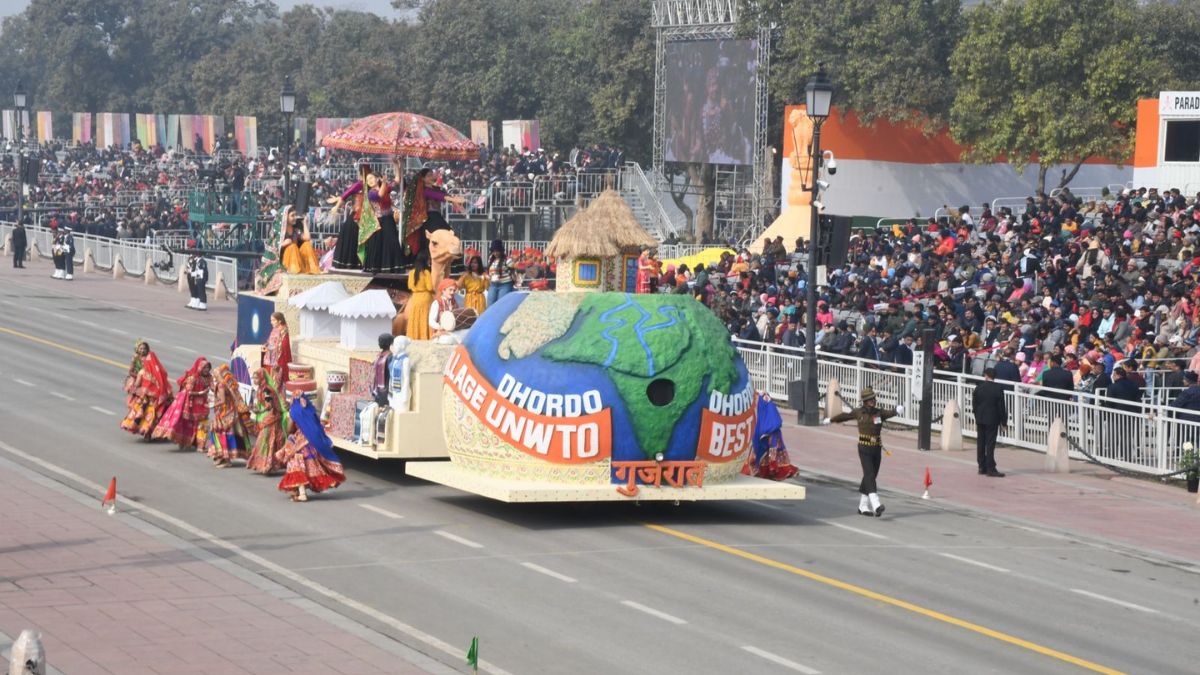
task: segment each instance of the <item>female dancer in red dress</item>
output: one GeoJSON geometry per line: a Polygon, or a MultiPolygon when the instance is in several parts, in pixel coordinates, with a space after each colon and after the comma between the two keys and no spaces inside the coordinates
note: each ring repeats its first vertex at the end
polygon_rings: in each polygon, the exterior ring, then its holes
{"type": "Polygon", "coordinates": [[[135,355],[131,364],[125,388],[127,395],[128,414],[121,423],[121,427],[133,434],[141,436],[146,440],[150,440],[153,431],[172,399],[172,394],[169,378],[165,369],[145,341],[139,340],[135,348],[135,355]]]}
{"type": "Polygon", "coordinates": [[[276,454],[276,460],[286,466],[286,472],[278,486],[279,490],[291,493],[291,500],[300,502],[307,501],[309,491],[316,493],[336,487],[346,480],[340,460],[333,450],[332,442],[324,431],[314,406],[302,395],[293,400],[290,409],[291,424],[294,429],[283,449],[276,454]]]}
{"type": "Polygon", "coordinates": [[[152,433],[152,438],[159,440],[165,439],[174,442],[182,449],[194,448],[205,444],[208,433],[209,392],[212,378],[211,365],[205,357],[199,357],[185,374],[177,380],[179,390],[174,401],[152,433]]]}

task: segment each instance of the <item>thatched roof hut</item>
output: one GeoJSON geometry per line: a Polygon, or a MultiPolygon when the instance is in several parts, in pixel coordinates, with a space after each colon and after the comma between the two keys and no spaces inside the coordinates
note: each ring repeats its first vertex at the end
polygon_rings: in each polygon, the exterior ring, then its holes
{"type": "Polygon", "coordinates": [[[659,242],[644,230],[623,198],[614,190],[606,190],[586,208],[579,211],[558,230],[546,250],[546,255],[561,259],[580,258],[610,258],[618,255],[629,248],[656,247],[659,242]]]}

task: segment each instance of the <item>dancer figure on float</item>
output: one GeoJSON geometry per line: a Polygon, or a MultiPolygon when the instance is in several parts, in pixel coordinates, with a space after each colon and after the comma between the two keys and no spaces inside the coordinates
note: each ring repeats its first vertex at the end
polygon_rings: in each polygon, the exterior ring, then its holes
{"type": "Polygon", "coordinates": [[[128,412],[120,427],[149,441],[154,429],[164,414],[172,399],[169,375],[146,341],[138,340],[125,384],[128,412]]]}
{"type": "Polygon", "coordinates": [[[267,370],[276,386],[282,387],[286,385],[288,374],[288,368],[292,358],[290,335],[285,315],[281,312],[276,312],[271,315],[270,320],[272,328],[266,344],[262,348],[262,367],[267,370]]]}
{"type": "MultiPolygon", "coordinates": [[[[404,264],[404,253],[399,242],[399,236],[390,192],[400,186],[400,166],[397,161],[393,167],[395,172],[393,182],[387,182],[377,175],[369,165],[361,165],[360,170],[360,180],[355,183],[340,196],[331,200],[336,209],[340,209],[345,200],[353,196],[357,197],[356,202],[358,237],[358,255],[363,271],[370,273],[390,273],[399,272],[404,264]]],[[[350,263],[344,254],[343,263],[350,263]]]]}
{"type": "Polygon", "coordinates": [[[279,244],[280,256],[283,266],[289,274],[303,274],[310,275],[321,274],[318,258],[313,247],[308,215],[298,215],[291,205],[283,207],[282,226],[279,244]]]}
{"type": "Polygon", "coordinates": [[[429,232],[442,229],[451,229],[441,212],[441,205],[447,202],[461,207],[466,204],[466,198],[449,195],[444,191],[436,187],[431,169],[427,167],[421,169],[408,183],[405,190],[402,213],[404,228],[405,249],[409,256],[415,256],[421,251],[427,251],[429,247],[429,232]]]}

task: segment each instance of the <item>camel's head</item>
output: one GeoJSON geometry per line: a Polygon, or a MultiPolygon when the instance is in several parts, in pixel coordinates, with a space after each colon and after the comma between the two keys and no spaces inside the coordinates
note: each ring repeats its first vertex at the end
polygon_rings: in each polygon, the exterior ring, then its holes
{"type": "Polygon", "coordinates": [[[448,229],[439,229],[429,233],[429,248],[431,260],[436,263],[448,264],[461,255],[461,241],[453,231],[448,229]]]}

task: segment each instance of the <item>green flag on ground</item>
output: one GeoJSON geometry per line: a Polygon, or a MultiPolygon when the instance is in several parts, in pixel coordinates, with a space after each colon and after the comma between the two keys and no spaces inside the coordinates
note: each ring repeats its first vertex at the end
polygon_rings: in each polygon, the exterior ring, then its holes
{"type": "Polygon", "coordinates": [[[478,671],[478,637],[473,637],[471,644],[466,657],[467,663],[473,670],[478,671]]]}

